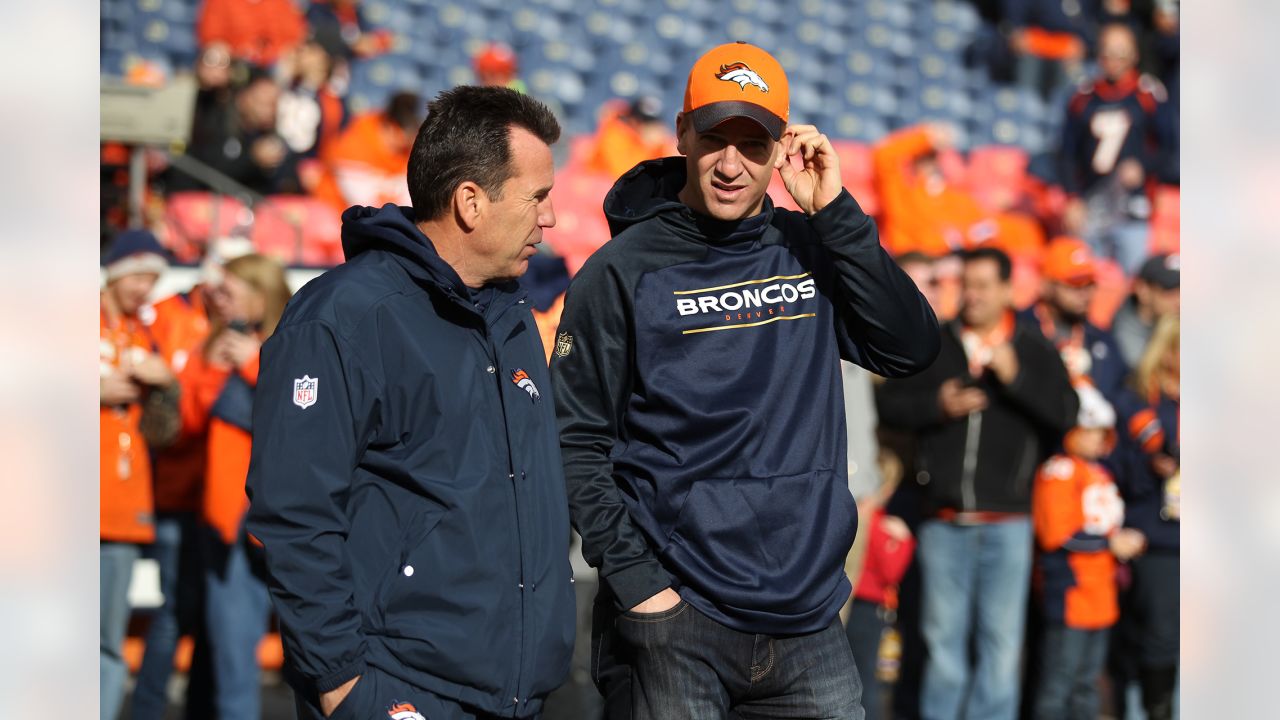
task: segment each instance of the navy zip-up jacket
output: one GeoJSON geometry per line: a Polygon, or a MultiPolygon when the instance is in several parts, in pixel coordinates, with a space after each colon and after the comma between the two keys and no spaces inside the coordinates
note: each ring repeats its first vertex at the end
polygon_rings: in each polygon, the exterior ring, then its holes
{"type": "Polygon", "coordinates": [[[812,218],[765,204],[765,218],[727,227],[696,215],[676,198],[686,180],[683,157],[642,163],[620,179],[604,201],[613,237],[586,262],[568,290],[552,365],[571,513],[588,561],[598,569],[617,606],[628,609],[670,585],[701,612],[743,633],[798,634],[824,629],[851,592],[842,567],[856,531],[856,509],[847,484],[846,436],[839,359],[843,357],[881,375],[902,376],[926,368],[938,351],[938,327],[930,306],[879,245],[874,223],[846,191],[812,218]]]}
{"type": "Polygon", "coordinates": [[[264,347],[253,418],[255,433],[248,487],[251,503],[246,527],[264,544],[270,590],[281,621],[289,681],[305,692],[330,691],[371,666],[414,685],[504,717],[537,715],[543,698],[566,678],[573,640],[575,603],[568,557],[569,523],[555,424],[553,395],[540,339],[525,298],[514,283],[484,290],[478,303],[413,222],[411,209],[387,205],[380,209],[355,207],[344,212],[343,242],[348,262],[310,282],[292,299],[278,328],[264,347]]]}
{"type": "Polygon", "coordinates": [[[1156,473],[1152,466],[1152,455],[1140,448],[1140,441],[1131,436],[1130,422],[1139,411],[1150,409],[1154,412],[1165,439],[1158,451],[1180,460],[1179,414],[1181,401],[1162,395],[1146,403],[1129,389],[1117,403],[1119,444],[1112,458],[1118,484],[1126,504],[1125,525],[1140,530],[1147,537],[1148,551],[1175,554],[1180,551],[1180,520],[1163,516],[1162,509],[1165,504],[1165,480],[1156,473]]]}

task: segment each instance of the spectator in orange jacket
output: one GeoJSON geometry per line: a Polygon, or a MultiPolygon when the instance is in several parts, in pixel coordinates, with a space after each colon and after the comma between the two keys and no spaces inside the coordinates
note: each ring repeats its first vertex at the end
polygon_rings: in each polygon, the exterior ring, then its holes
{"type": "Polygon", "coordinates": [[[947,181],[938,162],[938,153],[952,145],[951,131],[941,124],[928,124],[900,130],[889,136],[875,148],[873,158],[876,174],[875,180],[883,208],[882,237],[887,248],[894,256],[915,250],[936,257],[967,248],[976,243],[971,235],[987,217],[972,197],[947,181]]]}
{"type": "Polygon", "coordinates": [[[148,230],[128,230],[116,236],[105,258],[106,285],[100,299],[100,701],[104,716],[114,716],[122,701],[127,670],[121,653],[130,610],[127,596],[134,561],[140,556],[141,545],[151,542],[154,536],[151,472],[148,450],[141,431],[142,403],[149,388],[169,385],[174,377],[138,314],[167,263],[163,249],[148,230]]]}
{"type": "Polygon", "coordinates": [[[600,173],[612,179],[616,179],[641,162],[664,157],[673,154],[675,140],[667,130],[663,121],[660,100],[651,96],[641,96],[623,107],[614,106],[605,111],[594,139],[594,143],[586,164],[588,170],[600,173]]]}
{"type": "Polygon", "coordinates": [[[259,550],[243,530],[243,516],[249,505],[245,490],[251,446],[250,417],[258,372],[258,353],[262,342],[274,331],[290,295],[281,264],[256,253],[227,262],[223,280],[210,294],[210,305],[216,309],[211,332],[201,351],[191,357],[183,373],[182,409],[184,433],[205,434],[207,446],[202,512],[201,545],[205,570],[205,615],[214,680],[216,718],[259,718],[259,677],[256,648],[266,630],[269,603],[259,550]]]}
{"type": "Polygon", "coordinates": [[[1110,453],[1115,441],[1115,411],[1099,391],[1086,383],[1076,388],[1080,397],[1079,421],[1064,439],[1064,453],[1053,456],[1039,469],[1033,490],[1033,525],[1040,552],[1037,569],[1042,583],[1045,622],[1040,682],[1035,701],[1036,719],[1091,720],[1099,715],[1097,681],[1105,660],[1108,632],[1119,616],[1114,560],[1128,560],[1143,552],[1146,541],[1141,531],[1121,527],[1125,515],[1124,504],[1110,473],[1097,461],[1110,453]]]}
{"type": "Polygon", "coordinates": [[[386,203],[411,204],[405,179],[413,140],[423,119],[421,99],[415,93],[401,92],[392,96],[384,110],[366,113],[356,117],[322,152],[324,172],[315,195],[341,211],[352,205],[380,206],[386,203]]]}
{"type": "Polygon", "coordinates": [[[196,25],[197,38],[201,48],[217,41],[225,43],[230,47],[233,57],[263,67],[272,65],[284,54],[298,45],[303,40],[306,30],[303,14],[292,0],[204,0],[196,25]]]}
{"type": "Polygon", "coordinates": [[[1043,231],[1031,217],[1005,207],[983,208],[970,193],[947,180],[937,157],[954,143],[952,130],[943,124],[926,124],[901,130],[889,136],[874,150],[875,183],[883,205],[882,240],[893,255],[916,251],[935,257],[985,244],[993,244],[1014,258],[1037,255],[1044,242],[1043,231]]]}
{"type": "MultiPolygon", "coordinates": [[[[189,634],[199,638],[203,635],[199,630],[201,598],[200,563],[194,528],[199,505],[204,467],[204,446],[200,439],[181,437],[173,445],[152,453],[152,482],[155,512],[155,538],[143,554],[157,563],[163,605],[152,614],[145,639],[145,652],[137,676],[131,703],[133,720],[158,720],[164,716],[168,703],[168,684],[174,665],[174,656],[180,635],[189,634]]],[[[192,351],[196,352],[207,334],[209,325],[202,288],[198,286],[187,293],[175,294],[154,304],[143,316],[161,354],[174,373],[181,374],[192,351]]],[[[187,703],[200,701],[188,695],[187,703]]]]}

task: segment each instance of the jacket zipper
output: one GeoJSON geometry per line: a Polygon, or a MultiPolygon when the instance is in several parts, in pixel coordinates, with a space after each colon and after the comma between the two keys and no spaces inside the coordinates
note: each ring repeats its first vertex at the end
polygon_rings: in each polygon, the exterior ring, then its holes
{"type": "Polygon", "coordinates": [[[976,507],[976,498],[974,484],[974,478],[976,471],[977,454],[982,424],[982,411],[970,412],[968,417],[967,430],[961,480],[962,506],[963,511],[973,511],[976,507]]]}
{"type": "MultiPolygon", "coordinates": [[[[519,659],[513,698],[514,708],[518,711],[525,669],[527,642],[529,592],[526,587],[524,545],[524,537],[520,511],[521,505],[520,489],[517,485],[515,464],[504,392],[505,386],[502,367],[497,347],[493,340],[492,326],[486,323],[485,331],[487,349],[496,370],[494,374],[497,387],[499,404],[502,413],[503,431],[507,453],[509,476],[515,511],[518,548],[520,603],[519,659]]],[[[495,323],[510,307],[523,302],[523,298],[502,309],[493,319],[495,323]]]]}

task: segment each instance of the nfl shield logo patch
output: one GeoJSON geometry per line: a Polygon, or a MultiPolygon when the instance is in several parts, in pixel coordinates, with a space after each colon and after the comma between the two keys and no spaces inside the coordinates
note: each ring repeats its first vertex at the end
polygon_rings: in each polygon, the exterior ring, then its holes
{"type": "Polygon", "coordinates": [[[566,357],[571,351],[574,339],[568,332],[560,332],[557,337],[554,353],[557,357],[566,357]]]}
{"type": "Polygon", "coordinates": [[[318,380],[305,375],[303,378],[294,380],[293,403],[304,410],[316,403],[318,394],[318,380]]]}

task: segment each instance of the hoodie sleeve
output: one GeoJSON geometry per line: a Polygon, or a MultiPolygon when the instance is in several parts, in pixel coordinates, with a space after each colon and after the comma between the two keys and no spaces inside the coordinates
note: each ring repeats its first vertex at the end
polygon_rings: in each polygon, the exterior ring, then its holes
{"type": "Polygon", "coordinates": [[[379,383],[359,364],[351,348],[323,322],[309,321],[281,329],[264,345],[253,415],[254,439],[247,488],[251,503],[246,522],[248,530],[264,544],[269,586],[292,667],[324,693],[365,672],[365,646],[360,615],[354,604],[352,572],[345,544],[349,526],[346,506],[351,486],[352,473],[377,424],[379,383]],[[310,376],[316,383],[311,405],[295,396],[295,380],[310,376]]]}
{"type": "Polygon", "coordinates": [[[875,222],[865,213],[846,189],[826,207],[809,218],[810,225],[820,238],[834,264],[839,295],[836,300],[838,337],[843,358],[885,377],[904,377],[921,371],[932,363],[939,350],[939,332],[937,320],[928,303],[909,276],[901,270],[879,243],[875,222]]]}
{"type": "Polygon", "coordinates": [[[673,584],[670,576],[662,566],[642,533],[632,522],[614,477],[610,453],[617,439],[633,376],[632,333],[629,323],[631,300],[629,290],[611,267],[603,263],[587,263],[575,277],[566,296],[557,348],[551,363],[562,454],[572,524],[582,538],[583,557],[597,569],[623,609],[630,608],[673,584]]]}

